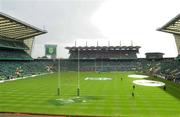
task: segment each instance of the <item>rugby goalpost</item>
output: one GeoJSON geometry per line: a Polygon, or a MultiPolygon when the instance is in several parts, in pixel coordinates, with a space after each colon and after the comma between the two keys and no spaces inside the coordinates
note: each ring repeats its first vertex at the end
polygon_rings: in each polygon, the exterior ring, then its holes
{"type": "MultiPolygon", "coordinates": [[[[58,73],[57,86],[57,95],[60,96],[61,94],[61,69],[60,65],[61,67],[60,62],[60,58],[59,56],[58,63],[58,73]]],[[[78,70],[77,81],[77,96],[80,96],[80,62],[79,51],[79,47],[78,49],[78,54],[77,52],[78,56],[78,59],[77,57],[78,63],[78,69],[77,72],[78,70]]]]}

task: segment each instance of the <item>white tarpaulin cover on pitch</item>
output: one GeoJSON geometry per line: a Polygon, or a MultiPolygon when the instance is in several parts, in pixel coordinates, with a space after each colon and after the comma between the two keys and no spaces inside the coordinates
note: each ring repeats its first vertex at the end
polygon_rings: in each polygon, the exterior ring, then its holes
{"type": "Polygon", "coordinates": [[[129,78],[148,78],[150,76],[145,75],[141,75],[133,74],[132,75],[128,75],[129,78]]]}
{"type": "Polygon", "coordinates": [[[147,80],[134,80],[133,83],[138,85],[149,86],[164,86],[166,84],[164,83],[159,81],[147,80]]]}

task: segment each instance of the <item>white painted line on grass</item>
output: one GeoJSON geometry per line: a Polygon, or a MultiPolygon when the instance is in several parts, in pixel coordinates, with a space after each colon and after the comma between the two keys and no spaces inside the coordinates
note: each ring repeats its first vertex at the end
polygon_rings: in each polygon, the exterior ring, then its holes
{"type": "Polygon", "coordinates": [[[112,80],[112,78],[102,77],[87,77],[83,80],[112,80]]]}
{"type": "Polygon", "coordinates": [[[0,80],[0,83],[2,83],[10,81],[19,80],[29,78],[43,75],[50,74],[52,73],[41,73],[43,74],[34,75],[21,77],[11,79],[5,80],[0,80]]]}

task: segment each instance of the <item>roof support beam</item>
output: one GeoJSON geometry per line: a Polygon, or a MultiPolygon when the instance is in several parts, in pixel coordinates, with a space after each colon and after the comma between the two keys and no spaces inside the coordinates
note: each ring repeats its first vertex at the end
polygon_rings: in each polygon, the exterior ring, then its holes
{"type": "Polygon", "coordinates": [[[0,31],[0,35],[3,34],[11,36],[11,38],[13,38],[17,36],[29,35],[27,34],[31,33],[35,33],[37,32],[30,31],[26,31],[12,32],[6,32],[8,31],[4,32],[0,31]],[[14,35],[14,36],[13,37],[13,35],[14,35]]]}
{"type": "Polygon", "coordinates": [[[164,30],[160,30],[160,31],[170,33],[180,35],[180,31],[167,30],[165,28],[164,30]]]}
{"type": "Polygon", "coordinates": [[[35,33],[33,33],[29,35],[17,37],[14,38],[16,39],[25,39],[29,38],[43,34],[39,32],[35,33]]]}
{"type": "Polygon", "coordinates": [[[28,24],[24,22],[14,18],[10,16],[0,12],[0,37],[6,37],[12,39],[24,39],[30,37],[35,36],[46,33],[48,31],[42,30],[40,29],[28,24]]]}
{"type": "Polygon", "coordinates": [[[14,25],[8,25],[1,27],[0,25],[0,30],[3,29],[11,28],[14,27],[18,27],[16,26],[21,27],[25,27],[17,24],[12,24],[14,25]]]}
{"type": "Polygon", "coordinates": [[[0,31],[2,32],[6,32],[4,31],[8,32],[6,31],[11,32],[21,32],[28,31],[32,31],[34,30],[23,27],[16,27],[14,28],[1,29],[0,31]]]}
{"type": "Polygon", "coordinates": [[[9,20],[0,20],[0,24],[9,23],[9,20]]]}
{"type": "Polygon", "coordinates": [[[0,31],[4,31],[13,30],[21,29],[25,29],[25,27],[19,26],[15,26],[13,27],[5,28],[1,29],[0,27],[0,31]]]}
{"type": "Polygon", "coordinates": [[[0,24],[0,27],[8,25],[12,25],[17,23],[12,22],[10,23],[9,21],[8,23],[4,23],[0,24]]]}

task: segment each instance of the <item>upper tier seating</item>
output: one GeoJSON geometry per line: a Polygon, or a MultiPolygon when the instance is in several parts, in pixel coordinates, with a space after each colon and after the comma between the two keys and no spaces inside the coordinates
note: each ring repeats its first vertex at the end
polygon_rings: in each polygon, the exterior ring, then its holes
{"type": "Polygon", "coordinates": [[[0,39],[0,47],[3,48],[7,48],[20,49],[24,49],[22,50],[30,49],[22,42],[24,41],[13,41],[15,40],[12,41],[8,40],[0,39]]]}
{"type": "Polygon", "coordinates": [[[8,49],[1,49],[0,47],[0,60],[32,60],[32,59],[24,50],[20,50],[8,49]]]}

